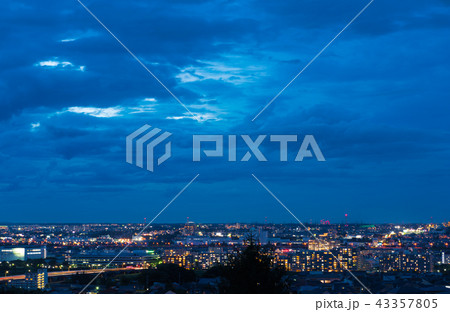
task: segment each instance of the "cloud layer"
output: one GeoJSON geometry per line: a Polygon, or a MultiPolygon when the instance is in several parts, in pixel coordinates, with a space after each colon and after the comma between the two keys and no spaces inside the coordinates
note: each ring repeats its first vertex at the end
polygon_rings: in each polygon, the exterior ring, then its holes
{"type": "MultiPolygon", "coordinates": [[[[198,172],[200,177],[159,221],[164,222],[183,222],[187,216],[198,222],[258,221],[289,222],[293,221],[250,176],[253,172],[268,186],[304,221],[328,219],[339,223],[348,212],[352,221],[379,222],[406,222],[448,219],[450,175],[450,114],[448,81],[450,77],[450,2],[442,0],[395,2],[377,0],[254,122],[250,121],[367,2],[363,1],[159,1],[85,1],[86,6],[200,119],[199,123],[75,1],[27,1],[0,3],[0,34],[3,40],[0,55],[0,165],[2,169],[0,180],[1,222],[43,222],[140,221],[155,214],[198,172]],[[327,161],[231,163],[218,159],[192,164],[192,134],[247,134],[254,138],[260,134],[314,134],[327,161]],[[145,123],[173,133],[173,157],[151,173],[125,163],[125,137],[145,123]]],[[[277,156],[277,148],[265,147],[264,153],[277,156]]]]}

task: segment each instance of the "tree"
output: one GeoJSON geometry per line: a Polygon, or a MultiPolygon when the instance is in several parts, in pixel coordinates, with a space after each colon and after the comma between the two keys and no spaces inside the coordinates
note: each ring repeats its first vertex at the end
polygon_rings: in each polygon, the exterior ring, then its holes
{"type": "Polygon", "coordinates": [[[223,267],[218,271],[225,281],[219,287],[220,291],[224,293],[245,294],[256,294],[283,293],[285,290],[285,285],[282,279],[285,272],[280,268],[273,268],[272,264],[271,257],[263,252],[261,246],[254,243],[254,237],[250,235],[247,246],[243,251],[239,253],[237,257],[229,261],[228,265],[223,267]]]}

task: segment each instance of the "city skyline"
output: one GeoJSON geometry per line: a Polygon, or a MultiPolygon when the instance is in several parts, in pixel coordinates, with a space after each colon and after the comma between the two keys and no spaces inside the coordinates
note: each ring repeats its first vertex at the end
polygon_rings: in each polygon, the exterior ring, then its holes
{"type": "MultiPolygon", "coordinates": [[[[435,222],[432,220],[428,220],[433,222],[407,222],[403,223],[393,222],[384,222],[380,223],[372,222],[362,222],[364,221],[353,222],[349,221],[333,222],[327,219],[315,220],[311,220],[301,222],[306,225],[321,225],[325,226],[330,225],[336,226],[355,225],[400,225],[404,226],[411,225],[446,224],[450,221],[440,222],[435,222]]],[[[214,225],[233,224],[252,225],[299,225],[299,222],[271,222],[267,220],[260,222],[228,221],[230,222],[197,222],[194,220],[185,220],[185,222],[152,222],[151,225],[177,225],[189,223],[197,224],[214,225]]],[[[144,225],[148,224],[146,217],[142,222],[4,222],[0,223],[0,226],[5,225],[83,225],[114,224],[125,225],[129,224],[138,225],[144,225]]]]}
{"type": "Polygon", "coordinates": [[[448,251],[450,222],[443,224],[419,224],[403,225],[395,224],[373,225],[349,224],[328,224],[326,219],[323,223],[303,227],[299,224],[197,224],[190,221],[183,224],[153,224],[142,231],[142,224],[64,224],[34,225],[0,225],[0,292],[11,293],[73,294],[92,293],[108,294],[129,293],[161,294],[168,293],[288,293],[295,294],[322,293],[349,294],[363,293],[390,294],[401,293],[424,294],[448,294],[448,270],[450,266],[450,255],[448,251]],[[240,271],[237,278],[233,273],[234,269],[240,271]]]}

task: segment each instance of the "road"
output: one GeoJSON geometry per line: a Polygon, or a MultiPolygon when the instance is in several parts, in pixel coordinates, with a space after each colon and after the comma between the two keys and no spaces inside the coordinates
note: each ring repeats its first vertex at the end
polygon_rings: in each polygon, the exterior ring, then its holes
{"type": "MultiPolygon", "coordinates": [[[[62,276],[66,276],[78,274],[96,274],[102,271],[102,269],[91,269],[89,270],[79,270],[63,271],[49,272],[48,275],[49,278],[53,277],[62,276]]],[[[4,281],[15,280],[20,280],[25,279],[25,275],[14,275],[12,276],[0,277],[0,282],[4,281]]],[[[103,271],[107,272],[120,271],[135,270],[139,270],[143,268],[111,268],[110,269],[106,269],[103,271]]]]}

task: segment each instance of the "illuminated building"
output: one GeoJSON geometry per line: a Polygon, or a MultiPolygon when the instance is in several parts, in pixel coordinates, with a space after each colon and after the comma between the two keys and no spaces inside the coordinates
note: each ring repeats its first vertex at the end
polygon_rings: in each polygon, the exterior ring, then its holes
{"type": "Polygon", "coordinates": [[[187,268],[191,268],[192,264],[191,255],[190,251],[181,249],[175,250],[169,249],[171,250],[165,250],[163,254],[161,255],[161,259],[163,263],[170,263],[178,265],[181,267],[187,268]]]}
{"type": "Polygon", "coordinates": [[[274,260],[274,262],[275,266],[284,268],[284,269],[288,271],[292,270],[292,262],[290,261],[290,257],[287,255],[280,254],[282,255],[276,254],[274,260]]]}
{"type": "Polygon", "coordinates": [[[420,273],[431,272],[433,271],[433,262],[430,255],[414,252],[396,251],[392,251],[381,256],[379,260],[380,264],[379,268],[381,272],[391,272],[389,271],[397,272],[416,272],[420,273]]]}
{"type": "Polygon", "coordinates": [[[195,234],[195,223],[191,221],[187,221],[187,222],[184,227],[182,231],[184,236],[191,236],[195,234]]]}
{"type": "Polygon", "coordinates": [[[337,272],[341,272],[346,269],[351,270],[356,270],[358,254],[353,248],[340,248],[329,251],[323,251],[303,250],[290,257],[291,261],[290,270],[301,272],[308,271],[337,272]]]}
{"type": "Polygon", "coordinates": [[[204,249],[198,249],[193,251],[182,248],[178,249],[172,249],[166,250],[162,253],[161,257],[162,263],[170,263],[179,265],[180,267],[184,267],[190,269],[199,269],[206,270],[212,267],[217,264],[225,264],[228,262],[230,255],[230,251],[224,251],[224,249],[220,247],[211,247],[204,249]]]}
{"type": "Polygon", "coordinates": [[[361,254],[358,256],[357,263],[357,270],[360,271],[369,271],[374,270],[377,266],[378,268],[378,261],[375,259],[361,254]]]}
{"type": "Polygon", "coordinates": [[[226,252],[224,252],[223,248],[217,247],[211,247],[206,251],[197,253],[193,255],[194,257],[194,263],[195,261],[197,267],[203,269],[208,269],[217,264],[226,264],[229,258],[229,254],[226,252]]]}
{"type": "Polygon", "coordinates": [[[45,259],[47,255],[46,246],[22,246],[24,247],[16,246],[13,247],[0,247],[0,262],[5,261],[13,261],[18,260],[25,261],[35,259],[45,259]]]}
{"type": "Polygon", "coordinates": [[[103,267],[109,263],[109,267],[139,266],[140,265],[142,266],[156,261],[157,257],[152,251],[133,252],[129,252],[125,251],[118,255],[114,252],[97,252],[81,253],[74,255],[69,254],[67,259],[70,264],[75,267],[103,267]]]}
{"type": "Polygon", "coordinates": [[[447,254],[444,252],[442,252],[441,255],[441,264],[450,264],[450,254],[447,253],[447,254]]]}
{"type": "Polygon", "coordinates": [[[342,247],[338,249],[337,248],[338,252],[339,253],[335,254],[338,259],[341,263],[340,266],[344,266],[346,269],[351,270],[355,270],[357,267],[358,254],[357,253],[354,249],[346,247],[342,247]]]}
{"type": "Polygon", "coordinates": [[[241,240],[237,241],[233,241],[230,237],[221,237],[217,236],[213,237],[191,236],[186,236],[175,240],[175,243],[179,245],[192,246],[197,246],[220,243],[221,244],[241,244],[242,242],[241,240]]]}
{"type": "Polygon", "coordinates": [[[11,280],[8,284],[9,287],[20,288],[30,290],[44,289],[46,285],[48,282],[48,277],[47,270],[45,269],[40,269],[36,272],[29,272],[25,274],[25,279],[23,280],[11,280]]]}
{"type": "Polygon", "coordinates": [[[339,244],[336,242],[332,241],[328,241],[320,240],[320,242],[316,240],[310,240],[308,243],[308,248],[309,250],[318,251],[324,251],[333,249],[339,247],[339,244]]]}

